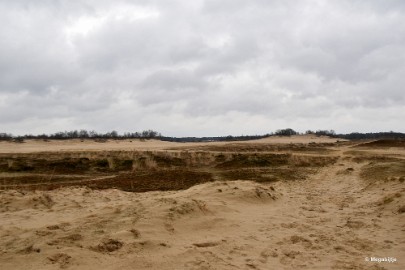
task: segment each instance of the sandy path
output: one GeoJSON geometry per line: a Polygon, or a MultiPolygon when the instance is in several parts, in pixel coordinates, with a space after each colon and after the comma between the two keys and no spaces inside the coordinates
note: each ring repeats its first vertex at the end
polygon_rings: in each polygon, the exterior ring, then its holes
{"type": "Polygon", "coordinates": [[[231,269],[405,269],[405,239],[404,234],[405,214],[397,214],[397,208],[402,199],[398,196],[390,204],[381,204],[384,197],[394,194],[405,196],[404,184],[399,182],[368,186],[359,177],[360,165],[342,156],[336,164],[320,170],[309,179],[293,182],[280,182],[262,185],[248,181],[216,182],[196,186],[184,191],[170,192],[130,193],[115,190],[97,191],[81,188],[21,194],[11,191],[0,192],[2,205],[0,210],[0,257],[1,269],[231,269]],[[365,257],[395,257],[398,261],[394,263],[383,262],[379,264],[365,261],[365,257]]]}

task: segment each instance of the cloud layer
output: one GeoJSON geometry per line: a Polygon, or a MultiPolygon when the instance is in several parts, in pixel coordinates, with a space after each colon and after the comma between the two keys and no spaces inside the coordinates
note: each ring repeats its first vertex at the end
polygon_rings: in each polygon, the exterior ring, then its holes
{"type": "Polygon", "coordinates": [[[291,127],[301,131],[308,129],[334,129],[339,132],[396,130],[404,132],[405,110],[405,25],[405,4],[402,0],[374,1],[257,0],[253,1],[233,0],[118,1],[0,1],[2,20],[0,27],[0,130],[17,134],[51,132],[74,129],[94,129],[102,132],[114,129],[120,132],[153,129],[172,136],[204,136],[266,133],[280,128],[291,127]]]}

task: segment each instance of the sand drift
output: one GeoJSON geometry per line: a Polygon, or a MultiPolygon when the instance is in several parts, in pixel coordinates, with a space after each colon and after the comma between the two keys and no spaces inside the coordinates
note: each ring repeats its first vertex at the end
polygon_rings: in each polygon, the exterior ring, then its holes
{"type": "Polygon", "coordinates": [[[405,192],[405,150],[400,143],[378,143],[337,142],[331,139],[299,136],[290,139],[260,140],[252,142],[186,144],[146,142],[151,148],[145,147],[145,142],[108,142],[95,149],[95,142],[70,142],[63,142],[64,150],[53,149],[57,143],[40,148],[46,142],[29,142],[20,147],[20,152],[8,151],[12,146],[1,143],[0,166],[0,263],[2,269],[404,269],[405,244],[404,240],[405,206],[402,199],[405,192]],[[124,143],[126,150],[120,149],[124,143]]]}

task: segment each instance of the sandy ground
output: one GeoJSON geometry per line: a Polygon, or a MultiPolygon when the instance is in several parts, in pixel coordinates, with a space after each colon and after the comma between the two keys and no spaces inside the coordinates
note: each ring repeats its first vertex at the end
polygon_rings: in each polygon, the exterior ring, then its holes
{"type": "Polygon", "coordinates": [[[405,183],[398,181],[382,182],[369,184],[360,179],[359,172],[364,163],[354,163],[344,155],[346,148],[337,153],[340,157],[336,164],[323,168],[306,180],[291,182],[280,181],[275,183],[260,184],[248,181],[214,182],[196,186],[184,191],[136,193],[130,193],[112,189],[100,191],[83,188],[67,188],[51,191],[22,192],[13,190],[0,192],[0,269],[326,269],[405,269],[405,214],[398,210],[404,206],[405,183]],[[370,257],[395,258],[396,262],[369,262],[365,259],[370,257]],[[384,203],[387,197],[393,198],[389,203],[384,203]]]}
{"type": "MultiPolygon", "coordinates": [[[[208,143],[204,142],[200,143],[182,143],[168,142],[156,140],[147,140],[141,141],[136,139],[132,140],[109,140],[103,143],[97,142],[93,140],[86,140],[82,141],[78,139],[72,140],[53,140],[49,141],[37,140],[27,140],[23,143],[4,142],[4,141],[0,142],[0,153],[22,153],[45,152],[76,151],[115,151],[119,150],[124,151],[136,151],[159,150],[207,145],[221,145],[228,144],[231,142],[212,142],[208,143]]],[[[333,143],[338,140],[324,136],[318,137],[311,135],[299,135],[301,136],[281,137],[276,136],[257,140],[246,141],[245,143],[285,144],[292,143],[303,143],[307,144],[312,142],[319,143],[333,143]]]]}

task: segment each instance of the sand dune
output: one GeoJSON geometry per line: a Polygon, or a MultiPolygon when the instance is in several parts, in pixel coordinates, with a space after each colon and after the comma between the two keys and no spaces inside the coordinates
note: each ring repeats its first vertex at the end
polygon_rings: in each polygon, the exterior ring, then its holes
{"type": "MultiPolygon", "coordinates": [[[[141,140],[137,139],[129,140],[109,140],[106,142],[97,142],[93,140],[86,140],[73,139],[69,140],[52,140],[48,141],[40,140],[27,140],[23,143],[14,143],[12,142],[0,141],[0,153],[23,153],[46,152],[73,151],[134,151],[161,150],[173,148],[191,147],[211,145],[215,146],[229,144],[229,142],[212,142],[208,143],[204,142],[198,143],[182,143],[168,142],[157,140],[141,140]]],[[[296,135],[298,136],[284,137],[275,136],[257,140],[246,141],[245,143],[280,144],[297,143],[333,143],[337,141],[336,139],[324,136],[319,137],[311,135],[296,135]]]]}
{"type": "Polygon", "coordinates": [[[216,181],[194,186],[186,190],[176,191],[159,191],[140,193],[126,192],[114,189],[96,190],[80,187],[69,187],[48,191],[0,190],[0,259],[1,269],[405,269],[405,232],[404,181],[399,177],[370,182],[361,175],[369,161],[363,162],[345,154],[348,148],[344,148],[334,154],[340,159],[332,165],[322,168],[305,180],[258,183],[250,181],[216,181]],[[394,263],[383,262],[377,263],[364,261],[366,257],[393,257],[398,260],[394,263]]]}

